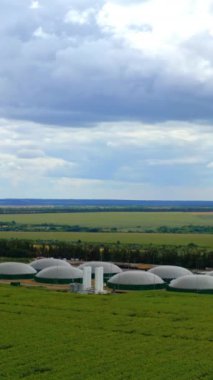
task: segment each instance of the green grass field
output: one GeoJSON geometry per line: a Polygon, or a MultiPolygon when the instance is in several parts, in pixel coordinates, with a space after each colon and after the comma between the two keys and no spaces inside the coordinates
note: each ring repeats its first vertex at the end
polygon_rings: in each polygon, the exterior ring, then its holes
{"type": "Polygon", "coordinates": [[[1,320],[0,339],[0,380],[17,380],[21,379],[32,380],[137,380],[213,380],[212,348],[213,342],[213,330],[212,319],[213,307],[211,295],[186,294],[171,293],[164,291],[157,291],[131,292],[123,294],[97,296],[93,295],[80,295],[28,288],[16,288],[0,284],[0,316],[1,320]]]}
{"type": "Polygon", "coordinates": [[[187,245],[193,243],[205,247],[213,248],[213,234],[175,234],[143,233],[97,233],[73,232],[17,232],[5,231],[0,233],[0,239],[12,239],[10,238],[19,239],[42,240],[46,241],[50,240],[67,241],[76,241],[80,240],[84,242],[110,243],[114,243],[118,242],[125,244],[150,244],[157,245],[161,244],[170,245],[187,245]]]}
{"type": "Polygon", "coordinates": [[[8,222],[15,221],[16,223],[31,224],[51,223],[55,224],[76,225],[87,227],[92,227],[111,228],[115,227],[124,231],[120,232],[101,232],[97,233],[93,232],[54,232],[0,231],[0,238],[15,238],[22,239],[45,240],[77,241],[79,240],[87,242],[108,243],[115,243],[119,241],[124,244],[126,243],[133,244],[159,244],[186,245],[192,243],[196,244],[200,246],[213,248],[213,234],[185,233],[177,234],[179,233],[145,233],[133,232],[129,233],[127,229],[148,228],[153,228],[161,226],[179,226],[190,225],[213,226],[213,213],[165,212],[97,212],[93,213],[66,213],[22,214],[0,215],[0,222],[8,222]]]}
{"type": "Polygon", "coordinates": [[[206,225],[213,226],[213,213],[209,213],[171,212],[97,212],[91,213],[64,213],[30,214],[12,214],[8,215],[0,214],[0,221],[11,222],[36,224],[46,223],[65,224],[92,227],[106,227],[129,228],[144,227],[148,228],[153,227],[158,227],[164,225],[170,226],[195,225],[206,225]]]}

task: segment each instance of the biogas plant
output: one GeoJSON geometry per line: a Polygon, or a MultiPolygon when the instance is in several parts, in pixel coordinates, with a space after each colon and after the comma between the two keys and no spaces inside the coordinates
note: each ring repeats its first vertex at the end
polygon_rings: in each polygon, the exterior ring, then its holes
{"type": "Polygon", "coordinates": [[[213,272],[208,272],[200,274],[195,274],[185,268],[177,266],[163,265],[155,266],[151,269],[147,271],[141,270],[123,270],[116,264],[109,262],[97,261],[85,262],[77,267],[72,265],[68,261],[52,258],[42,258],[34,261],[29,264],[17,262],[6,262],[0,263],[0,282],[8,282],[12,285],[35,286],[47,286],[54,289],[63,285],[67,291],[82,293],[91,293],[100,294],[127,291],[164,290],[180,292],[189,292],[213,294],[213,272]]]}

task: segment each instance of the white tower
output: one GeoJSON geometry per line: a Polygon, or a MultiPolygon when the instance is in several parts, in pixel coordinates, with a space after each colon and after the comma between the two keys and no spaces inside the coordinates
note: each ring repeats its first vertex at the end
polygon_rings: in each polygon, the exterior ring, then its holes
{"type": "Polygon", "coordinates": [[[104,283],[103,279],[104,275],[103,267],[96,267],[95,270],[95,293],[103,293],[103,287],[104,283]]]}
{"type": "Polygon", "coordinates": [[[89,266],[85,266],[83,269],[83,290],[87,290],[91,289],[91,280],[92,268],[89,266]]]}

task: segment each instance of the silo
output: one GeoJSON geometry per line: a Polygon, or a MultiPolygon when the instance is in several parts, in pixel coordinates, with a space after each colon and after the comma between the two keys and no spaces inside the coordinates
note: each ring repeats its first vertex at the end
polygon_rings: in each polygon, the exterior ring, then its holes
{"type": "Polygon", "coordinates": [[[122,272],[121,268],[120,268],[116,265],[114,263],[101,261],[91,261],[83,263],[79,267],[79,269],[83,269],[86,266],[88,266],[92,268],[92,276],[94,279],[95,273],[95,268],[99,267],[103,267],[104,275],[104,280],[106,281],[111,277],[116,274],[122,272]]]}

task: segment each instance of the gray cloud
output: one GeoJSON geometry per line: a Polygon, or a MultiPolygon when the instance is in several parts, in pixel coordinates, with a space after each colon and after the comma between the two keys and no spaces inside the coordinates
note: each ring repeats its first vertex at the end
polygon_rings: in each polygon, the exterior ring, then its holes
{"type": "Polygon", "coordinates": [[[12,192],[18,196],[26,196],[26,190],[31,196],[72,197],[77,197],[81,195],[85,198],[91,195],[93,190],[93,197],[114,197],[121,197],[134,198],[149,198],[151,193],[160,200],[163,190],[163,199],[169,199],[179,193],[178,199],[187,199],[190,188],[192,193],[196,190],[196,196],[200,199],[208,199],[210,192],[213,188],[212,164],[213,160],[213,151],[212,126],[203,124],[197,125],[182,122],[172,123],[145,124],[137,123],[109,123],[97,124],[92,128],[69,128],[61,126],[50,126],[25,122],[6,120],[0,120],[0,197],[11,196],[12,192]],[[5,190],[6,185],[9,195],[5,190]],[[142,192],[140,196],[140,187],[142,192]]]}
{"type": "MultiPolygon", "coordinates": [[[[118,35],[114,35],[113,29],[104,29],[97,16],[105,2],[78,1],[41,1],[39,9],[30,9],[30,4],[25,1],[15,2],[10,0],[2,2],[0,20],[0,47],[1,51],[0,74],[0,110],[2,116],[54,124],[79,125],[101,121],[120,120],[144,120],[153,122],[163,120],[212,120],[212,95],[213,85],[209,77],[207,66],[212,64],[212,38],[209,33],[200,33],[184,40],[175,52],[170,51],[164,56],[159,55],[155,56],[147,54],[145,50],[136,49],[118,35]],[[72,22],[66,15],[73,10],[81,15],[89,9],[94,9],[83,23],[72,22]],[[204,72],[208,73],[202,77],[202,63],[204,59],[206,63],[204,72]]],[[[140,26],[131,24],[126,33],[132,30],[140,33],[140,26]]]]}

